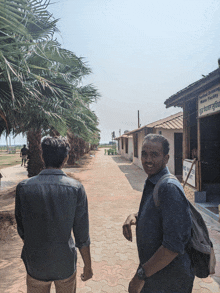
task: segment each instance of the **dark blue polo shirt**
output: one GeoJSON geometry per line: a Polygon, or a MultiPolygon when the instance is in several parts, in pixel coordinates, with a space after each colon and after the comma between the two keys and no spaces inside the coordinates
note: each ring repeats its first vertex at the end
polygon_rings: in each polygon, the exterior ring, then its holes
{"type": "Polygon", "coordinates": [[[181,184],[175,180],[169,178],[168,182],[162,183],[158,191],[159,207],[155,206],[153,198],[153,190],[155,185],[162,176],[169,173],[167,166],[157,174],[146,180],[138,215],[136,231],[137,243],[140,262],[142,265],[149,260],[161,245],[174,252],[178,252],[178,256],[167,266],[147,279],[144,289],[140,292],[153,293],[185,293],[191,292],[194,276],[189,255],[184,251],[191,234],[191,220],[189,206],[184,194],[181,184]]]}
{"type": "Polygon", "coordinates": [[[47,169],[42,171],[39,175],[23,181],[17,185],[15,213],[19,235],[24,240],[24,244],[22,252],[22,258],[26,267],[28,274],[36,279],[44,281],[49,281],[65,279],[71,276],[76,271],[76,247],[88,246],[90,243],[87,198],[82,184],[72,178],[68,177],[63,171],[56,169],[47,169]],[[71,235],[71,231],[73,231],[75,243],[71,235]]]}

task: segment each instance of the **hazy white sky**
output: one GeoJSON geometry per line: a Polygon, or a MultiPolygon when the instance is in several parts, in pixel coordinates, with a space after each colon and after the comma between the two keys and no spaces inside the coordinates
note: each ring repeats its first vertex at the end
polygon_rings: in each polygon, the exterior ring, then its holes
{"type": "Polygon", "coordinates": [[[72,51],[78,56],[85,57],[94,74],[85,80],[83,84],[92,83],[99,89],[101,97],[93,107],[100,121],[101,141],[109,141],[111,137],[111,131],[115,131],[118,137],[119,131],[130,130],[137,128],[137,111],[140,110],[140,120],[142,126],[180,111],[180,108],[165,108],[164,101],[178,91],[201,78],[218,67],[217,61],[220,56],[220,0],[159,0],[155,1],[135,0],[54,0],[54,4],[50,5],[48,10],[53,13],[54,17],[59,18],[58,27],[61,33],[57,37],[63,47],[72,51]]]}

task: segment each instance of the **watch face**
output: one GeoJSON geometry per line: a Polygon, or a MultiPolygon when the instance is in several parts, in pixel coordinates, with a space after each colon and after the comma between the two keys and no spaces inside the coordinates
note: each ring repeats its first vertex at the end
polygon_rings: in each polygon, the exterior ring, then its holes
{"type": "Polygon", "coordinates": [[[143,268],[141,266],[137,271],[138,278],[141,280],[145,280],[146,278],[145,272],[143,268]]]}

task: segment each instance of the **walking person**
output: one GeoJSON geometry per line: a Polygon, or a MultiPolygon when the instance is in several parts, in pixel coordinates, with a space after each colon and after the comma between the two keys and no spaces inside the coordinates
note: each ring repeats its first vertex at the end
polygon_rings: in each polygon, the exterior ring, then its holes
{"type": "Polygon", "coordinates": [[[24,180],[18,184],[16,191],[15,215],[17,223],[17,230],[24,243],[21,256],[25,265],[27,272],[27,293],[46,293],[50,292],[51,285],[54,280],[57,293],[72,293],[76,292],[76,264],[77,256],[76,247],[78,248],[84,263],[84,269],[81,278],[84,282],[92,277],[93,273],[91,266],[89,226],[87,197],[84,188],[81,183],[67,176],[61,169],[68,158],[69,143],[63,138],[45,137],[42,142],[42,154],[46,168],[37,175],[31,178],[24,180]],[[74,232],[75,244],[71,235],[71,231],[74,232]]]}
{"type": "Polygon", "coordinates": [[[20,151],[20,156],[22,159],[21,167],[22,166],[24,162],[24,166],[27,166],[25,165],[27,160],[28,154],[28,149],[27,149],[25,144],[24,144],[22,149],[20,151]]]}
{"type": "Polygon", "coordinates": [[[158,191],[159,206],[156,207],[153,196],[154,187],[162,176],[169,173],[167,165],[169,158],[169,143],[166,138],[161,135],[149,134],[144,139],[141,156],[143,168],[148,176],[146,180],[140,205],[138,213],[129,215],[123,226],[123,234],[127,240],[132,241],[132,236],[131,225],[136,225],[136,238],[140,264],[135,275],[129,283],[129,293],[188,293],[192,292],[194,276],[190,258],[186,251],[186,247],[191,235],[191,223],[190,210],[182,188],[180,183],[176,181],[168,180],[161,184],[158,191]]]}

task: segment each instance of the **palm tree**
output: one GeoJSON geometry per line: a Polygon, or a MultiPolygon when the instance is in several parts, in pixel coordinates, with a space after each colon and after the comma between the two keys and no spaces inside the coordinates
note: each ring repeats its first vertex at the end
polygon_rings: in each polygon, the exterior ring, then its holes
{"type": "MultiPolygon", "coordinates": [[[[89,85],[85,87],[79,87],[78,84],[82,77],[89,74],[90,70],[83,62],[82,58],[79,58],[71,52],[61,48],[57,42],[50,41],[45,43],[42,43],[41,52],[33,56],[28,63],[35,74],[42,76],[53,83],[53,86],[58,94],[54,98],[54,95],[50,88],[45,89],[41,88],[39,89],[45,98],[46,102],[37,116],[33,114],[29,119],[25,119],[26,123],[26,129],[33,128],[37,121],[39,131],[39,125],[44,131],[52,127],[61,134],[65,135],[68,128],[74,128],[75,132],[77,128],[87,130],[87,124],[86,119],[91,122],[91,117],[88,116],[88,108],[87,104],[95,99],[98,95],[97,91],[93,86],[89,85]],[[39,54],[43,51],[43,56],[39,54]]],[[[36,107],[33,107],[33,101],[31,104],[31,109],[35,109],[40,104],[38,100],[36,107]]],[[[30,155],[29,163],[32,159],[32,156],[30,155]]],[[[27,112],[28,114],[30,112],[30,107],[27,112]]],[[[37,168],[33,168],[35,170],[39,171],[37,168]]],[[[28,173],[33,174],[33,171],[28,173]]]]}
{"type": "Polygon", "coordinates": [[[20,112],[25,104],[27,100],[34,99],[41,100],[42,97],[39,92],[36,86],[36,81],[40,87],[41,86],[45,87],[46,81],[42,78],[35,79],[32,74],[29,68],[26,60],[28,55],[35,46],[38,46],[38,41],[43,37],[50,37],[56,29],[56,20],[52,20],[51,16],[46,9],[48,5],[48,3],[42,0],[0,0],[0,116],[5,124],[6,131],[9,132],[13,122],[12,113],[20,112]]]}
{"type": "Polygon", "coordinates": [[[28,171],[30,176],[36,175],[43,166],[39,159],[40,153],[40,140],[42,131],[47,131],[52,127],[60,133],[64,135],[69,127],[75,133],[84,136],[97,130],[96,125],[93,120],[95,116],[91,112],[88,107],[89,103],[93,102],[98,96],[97,90],[91,85],[85,86],[80,86],[80,82],[83,77],[91,73],[91,71],[85,63],[73,53],[60,47],[59,43],[51,38],[56,30],[56,20],[53,20],[47,9],[49,3],[42,0],[22,0],[12,1],[0,0],[0,119],[0,134],[4,129],[8,134],[11,130],[15,133],[25,132],[28,131],[29,159],[28,171]]]}
{"type": "MultiPolygon", "coordinates": [[[[41,0],[0,0],[0,82],[3,83],[3,88],[1,85],[1,102],[3,97],[12,103],[14,107],[18,106],[23,103],[26,97],[25,92],[28,93],[28,98],[32,97],[33,98],[40,97],[33,83],[30,83],[31,73],[26,63],[27,52],[37,45],[37,41],[41,39],[50,37],[56,29],[56,20],[51,19],[51,15],[47,10],[48,2],[41,0]]],[[[44,85],[44,79],[37,81],[43,85],[44,85]]]]}
{"type": "MultiPolygon", "coordinates": [[[[27,108],[33,110],[34,106],[29,104],[38,101],[37,110],[42,107],[45,102],[40,89],[54,91],[54,89],[48,81],[42,76],[36,76],[30,69],[28,63],[28,59],[32,52],[36,50],[41,40],[50,37],[56,30],[56,20],[51,19],[51,14],[47,11],[48,1],[38,0],[0,0],[0,115],[1,119],[0,124],[0,133],[5,130],[7,135],[12,131],[16,133],[25,128],[23,124],[24,115],[22,112],[28,113],[27,108]]],[[[31,131],[27,137],[30,138],[33,131],[31,131]]]]}

